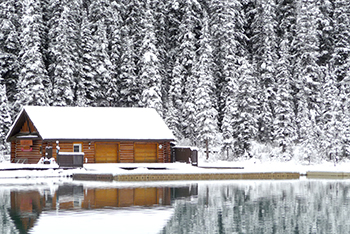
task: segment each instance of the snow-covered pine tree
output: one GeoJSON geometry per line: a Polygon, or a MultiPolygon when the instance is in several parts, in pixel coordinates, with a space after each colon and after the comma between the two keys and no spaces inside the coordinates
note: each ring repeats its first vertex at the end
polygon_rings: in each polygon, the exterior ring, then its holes
{"type": "MultiPolygon", "coordinates": [[[[236,86],[237,80],[237,68],[239,65],[239,61],[244,52],[244,46],[246,42],[246,38],[244,34],[244,24],[245,24],[241,1],[235,0],[213,0],[209,2],[208,10],[210,8],[210,27],[213,37],[213,50],[215,66],[214,74],[216,85],[217,107],[219,116],[218,120],[219,127],[221,127],[224,118],[229,121],[227,117],[223,116],[226,114],[231,115],[223,110],[230,110],[225,106],[228,104],[226,99],[230,96],[235,87],[230,87],[229,85],[236,86]]],[[[225,130],[222,129],[224,135],[228,136],[233,133],[224,133],[225,130]]],[[[230,102],[235,100],[231,98],[230,102]]]]}
{"type": "Polygon", "coordinates": [[[279,40],[279,58],[276,64],[276,78],[275,78],[277,87],[276,96],[275,116],[276,116],[274,123],[275,142],[281,147],[281,153],[288,153],[280,156],[290,157],[293,143],[297,138],[297,128],[295,120],[294,89],[293,88],[294,84],[292,63],[293,59],[291,52],[291,40],[295,35],[293,26],[295,23],[295,1],[289,2],[289,0],[281,1],[277,7],[278,30],[279,40]]]}
{"type": "Polygon", "coordinates": [[[208,15],[205,9],[203,9],[203,14],[201,35],[199,39],[198,60],[197,60],[193,70],[194,75],[198,80],[198,85],[195,90],[196,119],[195,130],[197,135],[196,140],[196,145],[204,148],[207,140],[211,147],[216,146],[218,142],[218,113],[215,107],[216,101],[214,93],[215,85],[213,71],[214,64],[213,59],[212,38],[209,29],[209,20],[208,15]]]}
{"type": "Polygon", "coordinates": [[[350,6],[348,0],[336,0],[333,5],[334,7],[333,19],[334,25],[332,28],[333,29],[332,38],[332,42],[333,48],[331,51],[331,57],[330,61],[333,66],[335,70],[335,74],[337,78],[337,82],[343,80],[350,68],[350,49],[349,51],[350,45],[350,6]]]}
{"type": "Polygon", "coordinates": [[[152,9],[152,0],[147,0],[145,4],[145,10],[143,19],[142,24],[143,25],[142,32],[143,37],[142,44],[140,50],[140,72],[139,76],[143,92],[142,93],[140,106],[150,107],[156,109],[158,113],[162,116],[163,114],[163,105],[162,101],[160,68],[159,59],[158,60],[159,54],[156,46],[157,42],[155,34],[155,26],[154,13],[152,9]]]}
{"type": "Polygon", "coordinates": [[[138,49],[140,48],[141,42],[141,25],[143,8],[138,0],[132,0],[130,1],[121,1],[121,6],[122,10],[121,15],[123,22],[121,29],[121,36],[122,40],[121,43],[122,47],[120,67],[120,74],[117,85],[119,89],[120,93],[119,102],[121,106],[129,107],[136,106],[140,103],[141,95],[142,91],[140,87],[140,81],[137,76],[139,73],[139,58],[140,58],[138,49]]]}
{"type": "Polygon", "coordinates": [[[121,28],[122,24],[121,13],[122,9],[121,8],[121,3],[117,1],[112,1],[111,4],[112,16],[110,24],[110,37],[109,41],[110,53],[110,59],[112,64],[113,72],[113,76],[115,80],[117,87],[117,89],[118,101],[114,103],[115,107],[120,105],[119,100],[120,94],[120,90],[118,86],[118,81],[120,78],[121,69],[120,71],[121,63],[121,56],[123,48],[122,47],[122,41],[121,28]]]}
{"type": "Polygon", "coordinates": [[[19,38],[18,33],[19,21],[18,8],[17,4],[15,0],[11,0],[7,1],[2,1],[0,4],[0,39],[0,76],[4,79],[4,83],[6,86],[7,97],[9,102],[13,103],[16,92],[16,84],[18,79],[19,67],[18,55],[19,51],[19,38]]]}
{"type": "Polygon", "coordinates": [[[340,134],[342,138],[342,144],[343,150],[342,148],[343,156],[344,156],[348,158],[350,157],[350,72],[348,71],[345,76],[339,84],[340,85],[339,90],[339,100],[341,105],[342,115],[342,130],[340,134]]]}
{"type": "Polygon", "coordinates": [[[168,1],[164,0],[159,1],[152,1],[152,7],[154,16],[155,24],[154,23],[156,42],[156,46],[158,53],[158,61],[159,73],[161,77],[161,94],[163,107],[163,111],[162,115],[164,119],[167,117],[168,107],[168,96],[171,79],[170,80],[171,74],[169,69],[172,67],[172,62],[169,57],[171,53],[168,50],[168,48],[171,48],[168,38],[169,26],[168,21],[171,16],[168,13],[167,5],[168,1]]]}
{"type": "Polygon", "coordinates": [[[259,82],[257,78],[253,75],[253,67],[250,63],[248,59],[241,58],[241,65],[238,70],[239,74],[238,87],[234,95],[236,105],[233,111],[233,118],[232,122],[233,126],[234,147],[235,155],[242,156],[248,156],[250,149],[252,140],[256,139],[258,132],[258,119],[257,117],[259,113],[259,103],[257,99],[259,82]]]}
{"type": "Polygon", "coordinates": [[[19,54],[21,68],[17,85],[17,89],[15,109],[18,112],[23,105],[49,105],[49,98],[51,91],[51,83],[48,77],[43,58],[42,36],[44,36],[42,17],[42,9],[39,0],[23,0],[23,17],[21,22],[22,26],[22,31],[20,36],[21,50],[19,54]]]}
{"type": "Polygon", "coordinates": [[[317,22],[320,12],[316,0],[311,0],[309,1],[302,1],[298,3],[296,11],[297,12],[296,31],[297,35],[294,39],[293,48],[296,52],[295,56],[296,58],[294,75],[296,80],[296,87],[298,91],[296,95],[297,101],[296,118],[298,129],[298,137],[305,145],[305,149],[308,149],[307,156],[310,161],[312,156],[318,157],[318,153],[316,152],[319,148],[317,146],[318,142],[319,128],[318,123],[320,115],[320,92],[323,76],[320,68],[318,64],[319,52],[319,35],[317,29],[317,22]]]}
{"type": "Polygon", "coordinates": [[[210,27],[213,37],[213,52],[215,65],[214,74],[216,86],[215,93],[217,97],[218,121],[218,125],[221,129],[223,138],[223,145],[222,150],[229,154],[234,145],[237,140],[235,137],[240,133],[235,132],[234,123],[238,117],[237,94],[239,86],[238,81],[240,75],[238,70],[241,65],[242,57],[246,56],[244,49],[246,38],[244,34],[244,16],[241,3],[238,1],[222,1],[212,0],[208,8],[210,9],[210,27]]]}
{"type": "Polygon", "coordinates": [[[51,104],[55,106],[70,106],[74,105],[75,94],[74,92],[76,83],[80,76],[79,41],[79,20],[77,17],[80,13],[81,5],[77,4],[77,1],[50,1],[51,16],[49,23],[49,45],[48,52],[50,56],[49,74],[52,84],[53,92],[52,90],[51,104]]]}
{"type": "Polygon", "coordinates": [[[95,75],[96,71],[93,69],[92,65],[93,59],[91,55],[92,51],[93,39],[92,39],[90,22],[89,22],[86,9],[84,9],[82,15],[82,21],[80,33],[81,43],[81,65],[80,78],[77,83],[76,102],[76,106],[94,106],[96,96],[95,92],[99,89],[99,85],[95,82],[95,75]]]}
{"type": "Polygon", "coordinates": [[[98,85],[100,89],[96,90],[94,105],[101,106],[115,106],[118,101],[118,96],[117,83],[114,71],[115,70],[111,61],[110,54],[110,45],[109,41],[110,37],[110,32],[111,20],[113,15],[111,6],[109,1],[103,0],[98,0],[92,2],[89,8],[90,13],[88,16],[90,23],[93,43],[91,47],[91,55],[92,62],[91,66],[94,71],[94,80],[98,85]]]}
{"type": "Polygon", "coordinates": [[[169,112],[166,115],[166,122],[169,128],[174,132],[175,136],[179,139],[183,139],[184,135],[182,129],[182,115],[181,115],[183,103],[183,72],[184,74],[183,68],[180,63],[179,58],[176,58],[176,62],[172,71],[172,76],[169,91],[168,104],[168,108],[169,112]]]}
{"type": "Polygon", "coordinates": [[[341,96],[339,91],[335,84],[337,84],[336,77],[333,72],[333,69],[327,69],[327,73],[325,77],[325,81],[321,90],[323,102],[321,106],[322,108],[322,112],[321,118],[322,124],[320,124],[322,131],[322,135],[318,140],[323,143],[320,144],[323,156],[327,159],[337,161],[345,155],[343,144],[344,133],[344,124],[347,119],[343,112],[343,104],[341,100],[341,96]]]}
{"type": "Polygon", "coordinates": [[[290,47],[289,42],[286,35],[279,45],[280,51],[280,57],[276,65],[276,81],[277,85],[276,100],[274,126],[275,129],[274,132],[275,141],[281,148],[282,153],[284,153],[288,150],[291,150],[293,143],[297,138],[297,129],[295,120],[295,116],[293,90],[293,82],[290,53],[290,47]]]}
{"type": "Polygon", "coordinates": [[[181,20],[182,13],[180,7],[180,0],[175,0],[173,1],[167,1],[166,5],[167,13],[168,17],[166,23],[168,25],[166,29],[167,39],[166,41],[167,45],[167,62],[166,66],[168,75],[168,83],[169,85],[167,97],[168,102],[167,105],[167,110],[168,110],[165,114],[165,120],[170,129],[173,131],[177,139],[183,139],[184,137],[181,125],[182,119],[181,113],[183,104],[183,91],[184,69],[181,63],[180,58],[177,53],[180,42],[178,39],[179,31],[179,27],[181,20]]]}
{"type": "Polygon", "coordinates": [[[9,151],[8,145],[6,142],[6,136],[11,125],[11,121],[9,105],[6,94],[6,87],[4,83],[4,81],[0,75],[0,153],[8,153],[9,151]]]}
{"type": "Polygon", "coordinates": [[[197,132],[195,131],[196,117],[196,112],[197,112],[195,104],[196,96],[195,98],[196,92],[195,91],[198,84],[197,76],[195,78],[193,71],[197,57],[196,55],[197,45],[198,47],[196,38],[198,33],[196,30],[200,24],[200,18],[199,12],[201,11],[201,7],[197,0],[186,0],[184,3],[184,9],[183,7],[184,14],[181,23],[179,27],[179,35],[180,45],[178,55],[180,58],[183,74],[183,84],[184,90],[183,96],[182,119],[181,123],[185,138],[190,140],[194,144],[197,136],[197,132]]]}
{"type": "Polygon", "coordinates": [[[253,34],[250,40],[252,51],[253,62],[256,70],[260,85],[258,92],[260,102],[259,133],[258,140],[264,142],[273,142],[274,138],[274,129],[273,125],[275,117],[276,97],[276,82],[275,78],[276,74],[276,65],[278,56],[277,53],[277,32],[276,9],[275,1],[265,0],[257,1],[256,7],[258,10],[250,26],[253,34]]]}

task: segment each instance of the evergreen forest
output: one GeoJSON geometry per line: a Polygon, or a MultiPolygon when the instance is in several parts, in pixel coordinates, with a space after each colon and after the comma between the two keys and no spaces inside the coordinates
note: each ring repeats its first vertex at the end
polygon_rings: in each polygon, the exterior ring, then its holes
{"type": "Polygon", "coordinates": [[[180,142],[203,148],[207,143],[226,160],[252,156],[252,147],[257,144],[271,147],[270,156],[288,160],[300,154],[306,160],[339,160],[350,157],[350,5],[348,0],[0,0],[0,151],[9,151],[8,146],[4,141],[13,120],[23,105],[77,106],[150,107],[156,109],[180,142]]]}

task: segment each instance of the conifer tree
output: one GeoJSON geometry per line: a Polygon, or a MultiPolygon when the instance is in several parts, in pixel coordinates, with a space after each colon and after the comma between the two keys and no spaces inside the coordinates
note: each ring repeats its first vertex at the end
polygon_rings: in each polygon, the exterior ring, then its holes
{"type": "Polygon", "coordinates": [[[258,91],[258,85],[259,83],[257,79],[253,74],[253,66],[249,63],[248,59],[241,58],[241,65],[238,70],[239,73],[238,86],[234,96],[236,104],[235,108],[233,110],[233,118],[232,122],[233,126],[234,148],[235,154],[239,156],[249,156],[250,149],[252,140],[256,139],[258,132],[258,117],[259,103],[257,99],[258,91]]]}
{"type": "Polygon", "coordinates": [[[0,4],[0,44],[0,76],[4,79],[3,82],[6,86],[7,97],[10,103],[14,102],[14,98],[16,93],[16,84],[18,80],[19,66],[18,56],[19,52],[19,34],[18,36],[19,20],[18,7],[16,1],[2,1],[0,4]]]}
{"type": "Polygon", "coordinates": [[[123,25],[121,27],[122,48],[120,59],[120,75],[118,81],[118,87],[120,91],[120,96],[119,101],[121,106],[131,107],[139,105],[141,98],[142,91],[139,77],[137,76],[139,73],[139,61],[140,57],[138,51],[140,47],[142,35],[141,32],[142,13],[144,9],[141,6],[140,2],[136,0],[129,1],[121,1],[123,11],[121,15],[123,21],[123,25]]]}
{"type": "Polygon", "coordinates": [[[326,74],[324,84],[322,88],[322,98],[323,100],[321,121],[322,133],[320,138],[318,140],[323,143],[320,144],[322,152],[326,159],[333,160],[337,160],[344,156],[343,145],[344,129],[344,121],[348,118],[344,118],[343,109],[340,92],[336,86],[336,77],[332,71],[332,69],[328,69],[328,74],[326,74]]]}
{"type": "Polygon", "coordinates": [[[200,39],[199,38],[200,46],[198,52],[199,56],[197,61],[194,67],[194,75],[198,80],[198,85],[195,90],[196,120],[195,131],[197,135],[197,145],[203,147],[204,147],[207,140],[210,146],[217,145],[218,131],[218,122],[217,124],[218,113],[215,107],[216,100],[214,95],[215,81],[214,83],[213,68],[214,64],[213,59],[213,55],[212,42],[210,33],[209,28],[209,22],[208,15],[203,8],[203,17],[202,22],[203,22],[200,39]]]}
{"type": "Polygon", "coordinates": [[[23,17],[21,23],[23,28],[20,36],[21,50],[19,54],[20,58],[20,64],[21,68],[17,85],[17,91],[15,109],[18,112],[22,105],[49,105],[49,97],[51,88],[51,84],[49,80],[43,58],[42,36],[44,35],[43,28],[41,5],[39,0],[23,0],[23,17]]]}
{"type": "MultiPolygon", "coordinates": [[[[214,48],[213,52],[215,65],[216,69],[214,70],[216,86],[217,105],[216,105],[219,112],[219,127],[225,123],[222,122],[224,118],[229,121],[225,115],[231,115],[226,111],[232,108],[225,106],[228,104],[226,99],[230,96],[232,91],[237,87],[238,77],[237,69],[239,66],[239,61],[244,53],[244,47],[247,39],[244,33],[244,26],[245,24],[241,1],[236,0],[232,1],[228,0],[220,1],[222,0],[214,0],[209,3],[210,15],[210,27],[213,37],[213,44],[214,48]]],[[[222,133],[226,136],[233,133],[222,133]]],[[[235,100],[231,98],[230,103],[235,100]]]]}
{"type": "Polygon", "coordinates": [[[292,45],[292,40],[295,36],[295,22],[296,18],[295,13],[295,1],[282,0],[278,3],[276,15],[278,24],[277,33],[279,36],[279,41],[278,50],[279,58],[276,64],[276,100],[274,125],[275,141],[281,148],[281,156],[285,156],[289,158],[291,154],[292,147],[297,139],[297,128],[295,118],[295,108],[294,101],[295,92],[294,85],[295,80],[293,76],[293,67],[292,45]]]}
{"type": "Polygon", "coordinates": [[[145,15],[143,18],[143,32],[144,38],[140,49],[141,53],[140,68],[140,77],[142,89],[141,106],[151,107],[156,109],[158,113],[162,116],[163,114],[163,107],[161,95],[161,78],[159,70],[160,67],[159,62],[159,54],[156,45],[157,43],[155,33],[155,27],[154,14],[151,8],[151,0],[146,1],[145,15]]]}
{"type": "Polygon", "coordinates": [[[276,83],[275,78],[276,74],[277,50],[277,37],[276,33],[277,29],[276,12],[276,8],[275,1],[262,0],[257,3],[258,12],[250,26],[253,33],[253,35],[250,39],[253,55],[252,55],[258,78],[260,83],[258,92],[260,103],[259,130],[259,140],[263,142],[273,142],[274,138],[274,129],[273,124],[275,116],[276,96],[276,83]]]}
{"type": "Polygon", "coordinates": [[[235,118],[237,118],[237,101],[236,96],[239,86],[239,82],[238,80],[240,75],[238,70],[241,65],[241,60],[245,53],[244,48],[246,42],[246,38],[244,34],[244,16],[241,3],[238,1],[215,1],[210,2],[209,8],[211,12],[210,16],[211,20],[210,25],[213,37],[213,44],[214,48],[213,52],[215,65],[216,69],[214,70],[216,86],[216,92],[217,102],[216,106],[218,110],[218,124],[221,129],[223,138],[223,151],[228,152],[234,148],[234,146],[238,139],[234,137],[239,133],[235,132],[234,126],[235,118]]]}
{"type": "Polygon", "coordinates": [[[331,55],[330,61],[334,68],[337,81],[341,81],[346,77],[348,72],[350,68],[350,50],[349,52],[350,44],[350,7],[348,1],[344,0],[338,0],[334,1],[333,22],[334,26],[332,28],[332,40],[331,40],[333,47],[330,53],[330,57],[331,55]]]}
{"type": "Polygon", "coordinates": [[[191,140],[189,141],[194,141],[196,137],[195,126],[196,121],[195,92],[198,82],[197,78],[194,76],[193,72],[196,60],[197,59],[196,54],[197,45],[196,36],[197,34],[196,29],[200,23],[199,14],[200,8],[200,4],[195,0],[189,0],[185,1],[184,8],[184,13],[179,29],[180,30],[179,39],[181,43],[179,48],[178,55],[180,58],[181,63],[179,64],[183,73],[182,81],[184,86],[183,95],[182,118],[182,126],[185,138],[191,140]]]}
{"type": "Polygon", "coordinates": [[[94,71],[94,79],[100,89],[95,90],[95,105],[100,106],[115,106],[118,100],[118,92],[116,83],[117,83],[114,71],[115,70],[111,61],[110,52],[110,45],[109,41],[111,36],[110,32],[111,22],[112,16],[113,16],[111,7],[109,1],[103,0],[98,0],[91,3],[89,11],[90,12],[89,19],[91,23],[91,31],[93,43],[91,49],[92,68],[94,71]]]}
{"type": "MultiPolygon", "coordinates": [[[[343,156],[349,158],[350,156],[350,72],[347,72],[345,77],[344,78],[339,84],[339,98],[338,100],[340,105],[341,113],[342,124],[341,128],[342,128],[341,132],[337,133],[341,136],[342,140],[342,150],[343,156]]],[[[338,77],[335,74],[336,78],[338,77]]]]}
{"type": "Polygon", "coordinates": [[[6,139],[5,139],[11,124],[9,105],[6,94],[6,88],[4,84],[4,80],[3,80],[0,75],[0,153],[6,152],[7,153],[9,149],[8,148],[8,144],[6,143],[6,139]]]}
{"type": "Polygon", "coordinates": [[[320,14],[316,1],[303,1],[298,4],[297,11],[296,31],[297,35],[293,43],[296,53],[295,71],[294,75],[296,79],[296,88],[298,92],[296,95],[297,99],[296,118],[298,129],[298,137],[306,146],[308,150],[307,154],[309,158],[317,155],[316,150],[320,148],[317,146],[319,131],[318,121],[320,116],[320,94],[319,90],[321,89],[323,75],[318,64],[319,52],[319,40],[317,28],[317,20],[320,14]]]}
{"type": "Polygon", "coordinates": [[[81,41],[81,74],[80,78],[77,83],[76,101],[76,105],[81,106],[94,106],[95,101],[97,97],[96,96],[96,92],[99,88],[98,84],[95,80],[95,72],[92,66],[93,62],[93,59],[91,55],[92,51],[93,39],[92,39],[90,22],[89,22],[86,9],[82,14],[82,22],[80,35],[81,41]]]}
{"type": "Polygon", "coordinates": [[[78,20],[75,15],[79,15],[80,5],[75,5],[76,1],[61,1],[59,5],[56,4],[59,2],[53,1],[51,6],[52,10],[52,16],[49,25],[49,46],[48,50],[50,57],[49,74],[52,80],[53,88],[51,101],[53,106],[69,106],[74,105],[75,93],[74,91],[77,80],[80,76],[79,45],[79,35],[78,20]]]}

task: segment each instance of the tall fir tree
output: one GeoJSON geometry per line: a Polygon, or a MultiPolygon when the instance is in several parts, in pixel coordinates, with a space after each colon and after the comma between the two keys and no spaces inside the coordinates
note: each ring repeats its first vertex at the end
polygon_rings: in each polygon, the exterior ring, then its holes
{"type": "Polygon", "coordinates": [[[321,133],[319,138],[321,149],[322,154],[326,159],[333,160],[338,160],[345,155],[343,144],[343,139],[346,135],[344,129],[344,121],[348,119],[344,117],[343,103],[342,105],[340,90],[337,87],[336,82],[337,84],[336,77],[333,69],[327,69],[327,73],[325,77],[325,81],[321,90],[323,102],[321,106],[322,110],[321,121],[321,133]]]}
{"type": "Polygon", "coordinates": [[[247,39],[244,33],[245,18],[243,12],[243,7],[239,1],[222,1],[212,0],[209,5],[210,13],[210,27],[213,37],[213,44],[214,48],[213,52],[215,65],[214,74],[216,86],[215,93],[217,98],[217,102],[216,106],[218,111],[218,125],[221,129],[223,138],[223,151],[228,152],[233,149],[237,139],[235,137],[236,133],[234,129],[234,123],[237,117],[237,100],[235,95],[237,94],[239,86],[239,67],[242,65],[241,62],[245,52],[244,48],[247,39]]]}
{"type": "Polygon", "coordinates": [[[138,106],[140,102],[142,92],[141,87],[140,80],[138,76],[139,72],[139,61],[140,57],[138,51],[140,47],[142,35],[141,32],[142,13],[144,9],[139,1],[135,0],[128,1],[124,0],[126,1],[121,1],[121,7],[123,10],[121,14],[122,19],[123,23],[121,26],[121,39],[122,37],[121,45],[122,49],[120,59],[120,75],[118,81],[118,85],[120,92],[120,96],[119,101],[121,106],[128,107],[138,106]]]}
{"type": "Polygon", "coordinates": [[[154,13],[152,9],[152,5],[150,0],[147,0],[142,24],[143,24],[142,34],[144,36],[140,50],[141,55],[140,66],[140,73],[139,75],[143,92],[142,93],[141,102],[141,106],[150,107],[156,109],[158,113],[162,116],[163,114],[163,108],[161,88],[161,83],[160,66],[159,55],[157,47],[157,41],[155,33],[155,26],[154,13]]]}
{"type": "Polygon", "coordinates": [[[109,41],[111,37],[110,28],[111,30],[112,9],[109,1],[103,0],[98,0],[91,3],[89,11],[90,13],[89,18],[91,29],[93,43],[91,47],[92,67],[94,71],[94,79],[100,89],[94,91],[96,92],[95,98],[95,105],[100,106],[115,106],[118,101],[118,94],[116,77],[114,73],[114,66],[111,61],[110,53],[110,45],[109,41]]]}
{"type": "Polygon", "coordinates": [[[193,69],[194,75],[198,80],[198,85],[195,90],[196,119],[195,130],[197,137],[196,136],[197,145],[204,148],[207,141],[209,145],[214,146],[218,145],[218,137],[219,133],[218,124],[218,113],[215,107],[216,101],[214,93],[215,85],[213,71],[214,64],[213,57],[212,41],[209,29],[209,19],[208,14],[204,8],[203,10],[203,14],[201,35],[199,39],[198,59],[193,69]]]}
{"type": "Polygon", "coordinates": [[[42,8],[39,0],[23,0],[23,17],[21,23],[23,28],[20,36],[21,48],[19,55],[21,68],[17,85],[17,89],[15,109],[18,112],[23,105],[48,105],[51,88],[51,83],[48,77],[43,58],[43,50],[42,43],[44,35],[42,17],[42,8]]]}
{"type": "Polygon", "coordinates": [[[182,81],[184,89],[183,90],[183,94],[182,119],[182,127],[185,138],[190,140],[193,144],[197,134],[195,131],[196,118],[195,93],[196,87],[198,86],[198,82],[197,77],[194,76],[194,68],[197,58],[196,50],[198,46],[196,38],[199,33],[197,29],[200,24],[200,15],[201,7],[197,0],[185,0],[184,3],[184,13],[179,29],[180,30],[179,39],[181,43],[179,48],[178,55],[181,60],[181,66],[183,73],[182,81]]]}
{"type": "Polygon", "coordinates": [[[241,58],[241,65],[238,70],[239,74],[238,85],[237,89],[234,95],[235,101],[235,107],[233,110],[233,116],[232,125],[233,123],[234,151],[236,156],[250,156],[251,142],[255,140],[258,135],[258,127],[259,102],[257,98],[258,94],[258,88],[259,84],[258,79],[254,76],[253,71],[253,66],[248,59],[241,58]]]}
{"type": "Polygon", "coordinates": [[[294,75],[296,79],[296,87],[298,91],[296,95],[297,99],[296,110],[296,118],[298,129],[298,137],[302,143],[306,145],[307,155],[308,159],[312,160],[317,156],[319,147],[317,146],[319,131],[318,123],[320,115],[320,92],[323,76],[318,62],[320,55],[319,41],[317,23],[320,13],[316,0],[310,1],[302,1],[298,3],[297,10],[297,15],[296,28],[297,35],[294,39],[293,45],[296,52],[295,56],[296,56],[294,75]]]}
{"type": "Polygon", "coordinates": [[[347,0],[338,0],[334,2],[333,20],[332,35],[332,43],[333,47],[331,51],[331,55],[330,62],[335,71],[335,76],[336,74],[337,81],[342,81],[346,77],[348,72],[350,68],[350,62],[349,64],[350,56],[350,7],[347,0]]]}
{"type": "Polygon", "coordinates": [[[55,106],[71,106],[75,104],[75,95],[76,83],[80,76],[80,57],[79,50],[80,52],[79,43],[80,45],[79,36],[79,19],[77,19],[81,7],[77,1],[63,1],[59,2],[55,1],[51,1],[50,7],[52,10],[52,16],[49,22],[49,46],[48,51],[50,58],[49,73],[53,88],[51,100],[51,104],[55,106]]]}
{"type": "Polygon", "coordinates": [[[11,123],[11,121],[9,105],[6,93],[6,87],[3,80],[0,75],[0,77],[0,154],[3,153],[8,153],[9,151],[8,145],[6,142],[6,136],[10,127],[11,123]]]}
{"type": "Polygon", "coordinates": [[[18,81],[19,70],[20,68],[18,59],[19,49],[19,35],[18,33],[20,25],[19,19],[20,15],[18,12],[19,10],[18,2],[14,1],[2,1],[0,4],[0,44],[0,77],[4,78],[3,82],[6,86],[7,97],[9,102],[12,103],[15,99],[16,89],[16,85],[18,81]]]}
{"type": "Polygon", "coordinates": [[[295,94],[294,88],[293,65],[292,67],[293,60],[291,43],[296,34],[294,28],[296,19],[295,12],[295,1],[283,0],[278,3],[276,15],[278,24],[277,33],[279,36],[279,41],[278,50],[279,58],[276,64],[276,99],[274,127],[275,141],[281,148],[281,154],[287,153],[283,156],[289,157],[287,159],[291,156],[292,147],[297,139],[297,128],[295,118],[295,102],[294,98],[295,94]]]}
{"type": "Polygon", "coordinates": [[[257,2],[258,13],[255,17],[250,26],[253,34],[250,40],[253,56],[253,62],[256,70],[256,74],[260,83],[258,92],[260,103],[259,128],[259,140],[263,142],[273,142],[275,136],[273,124],[275,117],[276,95],[276,82],[275,78],[276,74],[277,52],[277,32],[276,9],[275,1],[263,0],[257,2]]]}
{"type": "Polygon", "coordinates": [[[80,78],[77,83],[76,102],[76,106],[94,106],[95,101],[97,97],[96,96],[96,92],[99,88],[98,84],[95,80],[95,72],[92,66],[93,62],[93,59],[91,55],[92,51],[93,39],[92,40],[90,21],[88,20],[87,11],[88,10],[84,9],[82,15],[82,20],[80,33],[81,47],[81,55],[80,64],[81,62],[80,78]]]}

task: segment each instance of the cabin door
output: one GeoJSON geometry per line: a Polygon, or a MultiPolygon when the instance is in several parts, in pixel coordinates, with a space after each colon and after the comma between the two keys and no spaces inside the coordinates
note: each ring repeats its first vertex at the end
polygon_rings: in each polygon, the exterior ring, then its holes
{"type": "Polygon", "coordinates": [[[148,163],[157,162],[157,144],[155,143],[135,143],[134,148],[135,159],[135,163],[148,163]]]}
{"type": "Polygon", "coordinates": [[[97,142],[95,146],[95,162],[98,163],[117,163],[118,161],[118,145],[117,143],[109,142],[97,142]]]}

